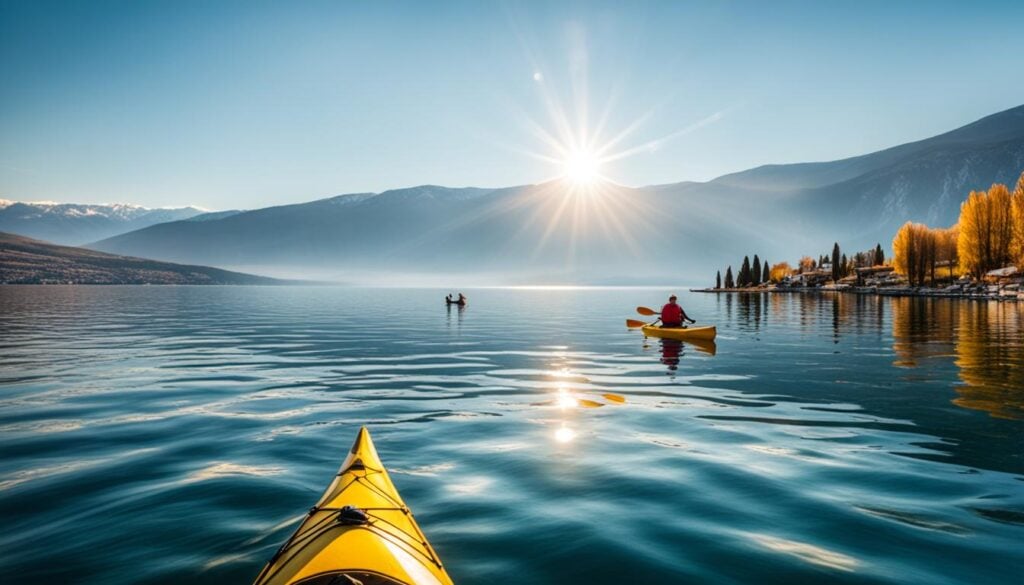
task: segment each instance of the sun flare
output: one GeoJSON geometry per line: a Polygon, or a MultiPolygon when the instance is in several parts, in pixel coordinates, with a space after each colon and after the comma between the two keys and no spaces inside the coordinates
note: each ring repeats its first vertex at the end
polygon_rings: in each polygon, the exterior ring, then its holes
{"type": "MultiPolygon", "coordinates": [[[[634,257],[642,254],[638,236],[653,230],[651,217],[659,216],[657,206],[633,196],[630,188],[620,183],[623,159],[649,155],[666,143],[718,120],[723,114],[717,113],[682,128],[652,135],[648,127],[641,140],[640,131],[658,112],[654,108],[633,118],[616,111],[616,94],[623,88],[613,89],[600,109],[592,107],[587,80],[586,47],[582,45],[573,54],[573,66],[562,76],[557,70],[543,71],[536,64],[530,73],[538,100],[530,107],[513,103],[522,126],[533,139],[532,145],[510,143],[503,145],[510,151],[544,163],[546,172],[534,182],[535,190],[521,203],[509,201],[507,210],[525,209],[526,201],[536,204],[526,217],[520,235],[531,234],[535,241],[531,259],[547,258],[561,262],[564,269],[571,272],[583,258],[602,256],[606,264],[616,258],[634,257]],[[614,248],[604,249],[594,244],[605,242],[608,234],[614,234],[614,248]]],[[[594,402],[561,395],[556,402],[560,408],[589,407],[594,402]]]]}
{"type": "Polygon", "coordinates": [[[564,174],[566,178],[574,184],[585,185],[591,184],[597,181],[600,177],[600,160],[594,153],[586,150],[581,150],[570,153],[566,159],[564,165],[564,174]]]}

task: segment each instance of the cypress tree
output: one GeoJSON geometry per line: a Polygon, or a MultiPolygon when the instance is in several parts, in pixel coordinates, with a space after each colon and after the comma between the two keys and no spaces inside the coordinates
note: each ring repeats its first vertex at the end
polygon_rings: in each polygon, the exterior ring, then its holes
{"type": "Polygon", "coordinates": [[[751,273],[749,257],[745,256],[740,270],[737,284],[740,287],[744,287],[749,286],[751,278],[751,273]]]}
{"type": "Polygon", "coordinates": [[[840,253],[840,249],[838,243],[835,243],[832,251],[831,264],[833,281],[838,280],[841,276],[840,253]]]}
{"type": "Polygon", "coordinates": [[[885,255],[879,242],[876,246],[874,257],[874,265],[883,265],[885,261],[885,255]]]}
{"type": "Polygon", "coordinates": [[[721,274],[720,270],[716,272],[716,281],[715,288],[717,289],[721,289],[722,287],[722,283],[721,274]]]}
{"type": "Polygon", "coordinates": [[[769,265],[765,259],[762,271],[762,282],[767,283],[770,279],[770,272],[769,265]]]}
{"type": "Polygon", "coordinates": [[[845,253],[842,255],[841,262],[840,277],[846,277],[849,272],[849,265],[847,257],[845,253]]]}
{"type": "Polygon", "coordinates": [[[735,287],[731,266],[729,266],[726,273],[725,280],[725,287],[730,289],[735,287]]]}
{"type": "Polygon", "coordinates": [[[752,280],[751,284],[754,286],[760,285],[762,281],[761,276],[761,266],[760,259],[756,253],[754,256],[752,267],[752,280]]]}

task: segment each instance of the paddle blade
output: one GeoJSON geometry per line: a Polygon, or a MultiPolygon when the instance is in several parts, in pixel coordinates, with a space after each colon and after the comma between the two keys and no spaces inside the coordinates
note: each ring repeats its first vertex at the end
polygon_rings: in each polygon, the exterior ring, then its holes
{"type": "Polygon", "coordinates": [[[595,408],[604,406],[604,404],[596,401],[585,399],[579,399],[578,402],[579,406],[586,408],[595,408]]]}
{"type": "Polygon", "coordinates": [[[642,306],[638,306],[636,309],[637,313],[647,316],[655,316],[661,314],[647,307],[642,306]]]}
{"type": "Polygon", "coordinates": [[[628,328],[640,328],[648,324],[643,321],[631,319],[626,319],[626,323],[628,328]]]}
{"type": "Polygon", "coordinates": [[[601,395],[607,400],[611,402],[621,404],[626,402],[626,398],[621,395],[610,393],[605,393],[601,395]]]}

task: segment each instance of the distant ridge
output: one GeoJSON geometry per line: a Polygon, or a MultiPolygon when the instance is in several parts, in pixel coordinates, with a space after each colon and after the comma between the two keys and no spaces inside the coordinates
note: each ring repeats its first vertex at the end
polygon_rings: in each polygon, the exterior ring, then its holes
{"type": "Polygon", "coordinates": [[[926,153],[938,151],[968,151],[978,148],[987,148],[1005,142],[1018,145],[1024,134],[1024,105],[990,115],[960,128],[929,138],[901,145],[864,155],[834,161],[786,164],[770,164],[716,178],[713,182],[749,188],[777,190],[815,188],[843,182],[906,161],[912,160],[926,153]]]}
{"type": "Polygon", "coordinates": [[[0,232],[0,284],[265,284],[287,284],[280,280],[206,267],[175,264],[137,258],[113,255],[86,249],[56,245],[12,234],[0,232]]]}
{"type": "Polygon", "coordinates": [[[201,222],[178,221],[156,225],[93,243],[94,249],[173,261],[243,268],[267,273],[388,272],[403,274],[487,274],[502,282],[663,282],[693,274],[711,274],[725,262],[756,253],[772,261],[790,259],[809,250],[827,251],[836,240],[848,251],[888,246],[899,225],[909,220],[944,226],[955,223],[960,205],[971,190],[987,188],[994,182],[1014,183],[1024,168],[1024,106],[1017,106],[940,135],[861,156],[836,161],[763,166],[702,183],[690,182],[639,188],[604,185],[601,197],[582,197],[560,182],[495,189],[454,188],[426,185],[374,194],[362,193],[250,211],[201,222]]]}
{"type": "MultiPolygon", "coordinates": [[[[241,210],[224,210],[226,211],[209,212],[196,215],[183,220],[184,221],[207,221],[221,219],[244,212],[241,210]]],[[[166,220],[170,222],[175,220],[166,220]]]]}
{"type": "Polygon", "coordinates": [[[17,234],[61,244],[80,245],[164,222],[192,218],[203,214],[211,215],[204,210],[193,207],[171,208],[149,208],[128,204],[87,204],[44,202],[24,202],[0,200],[0,231],[17,234]]]}

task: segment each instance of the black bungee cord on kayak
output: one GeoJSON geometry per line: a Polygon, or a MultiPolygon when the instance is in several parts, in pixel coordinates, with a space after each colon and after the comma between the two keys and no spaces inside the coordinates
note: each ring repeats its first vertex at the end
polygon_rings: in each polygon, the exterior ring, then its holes
{"type": "MultiPolygon", "coordinates": [[[[407,516],[411,516],[410,510],[406,506],[401,506],[388,494],[365,479],[370,474],[380,473],[380,471],[363,465],[360,459],[336,475],[340,476],[353,469],[363,471],[365,475],[355,477],[338,491],[338,496],[355,483],[359,483],[397,505],[392,507],[359,508],[355,506],[347,505],[340,508],[312,506],[306,516],[311,516],[318,512],[334,512],[312,526],[302,535],[295,534],[277,550],[271,560],[272,564],[288,551],[296,555],[328,531],[339,526],[352,527],[362,527],[375,533],[379,537],[399,547],[411,555],[420,557],[439,568],[443,567],[440,559],[435,556],[422,533],[413,535],[384,518],[371,513],[375,511],[398,511],[407,516]],[[417,549],[404,539],[392,533],[373,526],[378,522],[390,526],[406,538],[421,545],[426,545],[426,552],[417,549]]],[[[284,567],[283,565],[273,572],[259,577],[257,583],[264,582],[277,574],[284,567]]]]}
{"type": "Polygon", "coordinates": [[[369,517],[364,510],[361,509],[354,506],[346,505],[339,510],[337,518],[338,524],[349,526],[365,525],[369,523],[369,517]]]}

